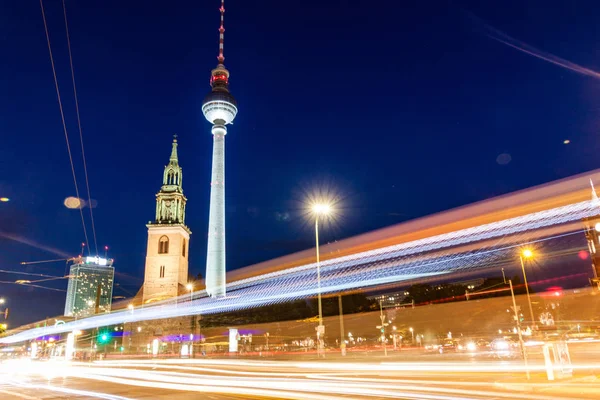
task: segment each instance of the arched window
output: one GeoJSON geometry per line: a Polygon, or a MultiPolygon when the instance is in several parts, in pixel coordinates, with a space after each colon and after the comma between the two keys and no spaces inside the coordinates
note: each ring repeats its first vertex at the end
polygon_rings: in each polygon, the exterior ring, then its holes
{"type": "Polygon", "coordinates": [[[182,256],[185,257],[186,255],[186,241],[187,240],[183,239],[182,250],[182,256]]]}
{"type": "Polygon", "coordinates": [[[168,254],[169,248],[169,240],[167,236],[162,236],[159,240],[158,249],[158,253],[161,254],[168,254]]]}
{"type": "Polygon", "coordinates": [[[164,278],[165,274],[165,266],[160,266],[159,276],[160,278],[164,278]]]}

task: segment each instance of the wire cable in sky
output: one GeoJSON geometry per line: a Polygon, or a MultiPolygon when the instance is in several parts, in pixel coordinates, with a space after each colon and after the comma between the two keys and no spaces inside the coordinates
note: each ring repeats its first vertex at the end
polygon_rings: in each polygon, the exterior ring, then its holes
{"type": "Polygon", "coordinates": [[[38,285],[30,283],[19,283],[11,281],[0,281],[0,284],[12,284],[22,286],[27,286],[32,287],[45,289],[53,291],[66,292],[66,290],[62,289],[53,288],[40,285],[38,285]]]}
{"type": "Polygon", "coordinates": [[[0,273],[14,274],[23,275],[33,276],[51,278],[65,278],[58,276],[50,275],[35,273],[21,272],[23,271],[6,270],[0,269],[0,273]]]}
{"type": "MultiPolygon", "coordinates": [[[[68,132],[66,125],[63,107],[59,88],[52,50],[49,34],[43,3],[43,0],[40,0],[41,11],[45,30],[50,59],[57,96],[61,117],[67,148],[77,198],[80,198],[76,176],[72,155],[69,141],[68,132]]],[[[86,244],[89,250],[89,243],[82,207],[79,207],[84,234],[86,244]]]]}
{"type": "Polygon", "coordinates": [[[91,201],[91,195],[88,174],[87,169],[87,165],[82,134],[82,130],[77,92],[75,79],[69,30],[66,11],[65,0],[62,1],[62,2],[66,33],[66,34],[72,81],[74,96],[77,120],[81,147],[84,171],[88,198],[88,206],[90,213],[90,217],[96,254],[99,255],[98,250],[97,239],[93,214],[93,209],[91,201]]]}

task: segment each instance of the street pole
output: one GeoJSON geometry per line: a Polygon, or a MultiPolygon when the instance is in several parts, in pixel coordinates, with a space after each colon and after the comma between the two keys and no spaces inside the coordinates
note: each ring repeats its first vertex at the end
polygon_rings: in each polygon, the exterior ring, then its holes
{"type": "Polygon", "coordinates": [[[319,214],[317,214],[315,220],[315,229],[316,251],[317,274],[318,286],[318,302],[319,324],[317,331],[318,348],[318,352],[319,356],[324,356],[323,349],[323,341],[322,336],[324,335],[324,331],[322,313],[321,285],[320,264],[319,243],[318,222],[319,218],[319,214]]]}
{"type": "Polygon", "coordinates": [[[339,312],[340,332],[340,338],[341,336],[340,347],[342,356],[346,356],[345,335],[344,329],[343,312],[342,299],[341,295],[342,294],[338,295],[339,312]]]}
{"type": "Polygon", "coordinates": [[[532,305],[530,297],[526,275],[523,258],[521,254],[519,254],[519,256],[523,274],[525,287],[526,287],[526,291],[528,302],[531,320],[532,322],[532,329],[535,329],[536,324],[533,311],[532,309],[532,305]]]}
{"type": "Polygon", "coordinates": [[[520,345],[521,350],[525,365],[526,370],[526,374],[528,381],[530,378],[530,374],[528,366],[528,362],[526,350],[524,344],[519,316],[514,293],[512,282],[512,280],[509,280],[510,287],[513,306],[514,316],[515,320],[517,324],[517,328],[520,345]]]}
{"type": "Polygon", "coordinates": [[[382,342],[384,350],[384,356],[387,356],[386,337],[385,330],[385,326],[388,324],[384,322],[386,318],[384,314],[383,313],[382,302],[380,299],[380,307],[381,333],[382,342]]]}

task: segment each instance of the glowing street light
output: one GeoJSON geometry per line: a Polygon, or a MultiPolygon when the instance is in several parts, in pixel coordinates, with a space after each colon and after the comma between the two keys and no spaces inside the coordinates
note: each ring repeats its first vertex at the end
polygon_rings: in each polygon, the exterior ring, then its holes
{"type": "Polygon", "coordinates": [[[192,283],[188,283],[186,286],[186,288],[190,293],[190,301],[194,300],[193,299],[193,293],[194,285],[192,283]]]}
{"type": "Polygon", "coordinates": [[[315,218],[315,230],[316,252],[317,275],[318,287],[318,301],[319,323],[317,330],[317,335],[319,350],[319,354],[324,356],[323,352],[324,342],[322,338],[324,337],[324,330],[322,314],[321,284],[320,265],[319,242],[319,218],[329,216],[331,212],[331,206],[326,203],[314,203],[311,208],[315,218]]]}
{"type": "Polygon", "coordinates": [[[414,345],[414,330],[411,326],[409,329],[410,333],[411,331],[412,341],[412,345],[414,345]]]}
{"type": "Polygon", "coordinates": [[[531,320],[532,322],[533,328],[535,328],[535,320],[531,302],[527,279],[526,274],[524,263],[524,259],[531,259],[533,256],[533,252],[529,249],[524,249],[519,255],[521,265],[522,269],[528,302],[531,320]]]}
{"type": "Polygon", "coordinates": [[[129,304],[128,307],[128,308],[133,315],[134,310],[134,306],[133,304],[129,304]]]}
{"type": "Polygon", "coordinates": [[[4,304],[5,303],[5,299],[4,298],[0,298],[0,304],[4,304]]]}

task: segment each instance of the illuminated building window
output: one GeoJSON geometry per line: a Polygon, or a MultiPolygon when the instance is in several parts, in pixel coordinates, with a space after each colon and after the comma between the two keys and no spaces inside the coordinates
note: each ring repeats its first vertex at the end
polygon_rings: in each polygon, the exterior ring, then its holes
{"type": "Polygon", "coordinates": [[[158,253],[161,254],[168,254],[169,246],[169,240],[167,236],[162,236],[159,240],[159,246],[158,253]]]}
{"type": "Polygon", "coordinates": [[[183,239],[182,252],[182,256],[185,257],[186,255],[186,241],[187,240],[183,239]]]}
{"type": "Polygon", "coordinates": [[[165,266],[160,266],[160,278],[164,278],[165,274],[165,266]]]}

